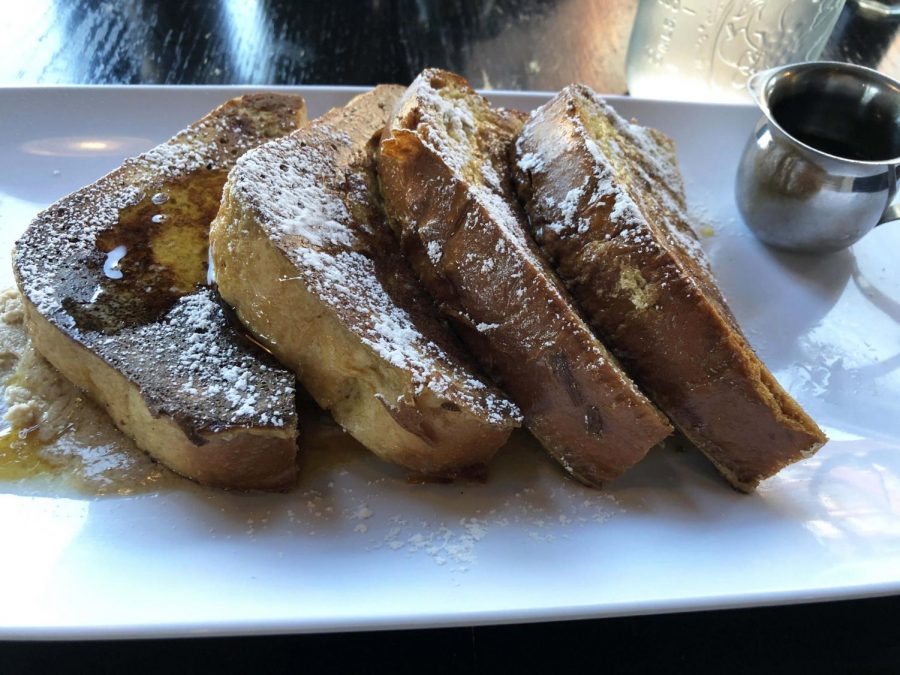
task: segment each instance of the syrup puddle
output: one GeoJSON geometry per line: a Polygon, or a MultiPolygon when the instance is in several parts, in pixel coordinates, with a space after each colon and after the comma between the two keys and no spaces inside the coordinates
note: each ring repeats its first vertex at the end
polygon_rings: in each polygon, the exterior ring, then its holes
{"type": "Polygon", "coordinates": [[[15,290],[0,292],[0,464],[0,491],[33,494],[126,495],[154,491],[165,485],[174,485],[183,480],[155,462],[112,425],[105,412],[85,397],[36,352],[24,327],[20,296],[15,290]]]}

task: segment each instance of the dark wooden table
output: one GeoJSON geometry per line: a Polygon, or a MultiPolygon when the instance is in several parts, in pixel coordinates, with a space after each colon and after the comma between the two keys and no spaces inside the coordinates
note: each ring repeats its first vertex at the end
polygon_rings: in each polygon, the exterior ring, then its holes
{"type": "Polygon", "coordinates": [[[746,675],[765,674],[895,674],[900,672],[900,608],[893,597],[871,600],[766,609],[754,609],[511,626],[344,634],[79,643],[0,643],[0,672],[5,675],[47,673],[61,674],[154,672],[170,674],[195,673],[265,673],[376,673],[434,675],[457,673],[567,675],[669,673],[746,675]]]}
{"type": "MultiPolygon", "coordinates": [[[[9,0],[18,9],[5,12],[0,27],[0,83],[167,84],[367,84],[390,81],[407,83],[425,66],[445,67],[465,75],[478,87],[492,88],[555,90],[573,81],[582,81],[605,93],[625,92],[624,60],[637,0],[313,0],[222,0],[218,2],[195,0],[59,0],[44,2],[9,0]]],[[[894,77],[900,77],[900,19],[886,19],[862,12],[850,1],[836,27],[823,57],[873,66],[894,77]]]]}
{"type": "MultiPolygon", "coordinates": [[[[159,1],[10,0],[0,22],[0,84],[116,83],[213,84],[363,84],[410,81],[424,65],[447,67],[465,75],[478,87],[554,90],[571,81],[583,81],[608,94],[625,92],[624,59],[636,1],[566,0],[312,0],[159,1]]],[[[338,635],[107,643],[0,643],[0,672],[125,672],[140,667],[177,672],[434,672],[500,672],[530,668],[547,672],[604,671],[620,673],[667,672],[790,673],[900,673],[900,598],[884,598],[838,603],[534,625],[338,635]]],[[[874,66],[891,76],[900,76],[900,22],[867,16],[848,3],[824,56],[874,66]]]]}

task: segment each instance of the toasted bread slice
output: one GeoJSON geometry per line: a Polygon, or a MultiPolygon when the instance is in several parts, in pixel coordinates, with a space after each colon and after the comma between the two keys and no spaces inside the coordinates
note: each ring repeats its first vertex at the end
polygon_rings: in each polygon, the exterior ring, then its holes
{"type": "Polygon", "coordinates": [[[533,235],[607,345],[619,356],[626,369],[689,439],[706,454],[735,488],[746,492],[787,464],[814,453],[827,439],[817,426],[782,388],[751,349],[717,287],[699,243],[688,223],[683,187],[672,142],[660,132],[626,122],[588,87],[576,85],[567,88],[530,118],[516,143],[517,183],[529,214],[533,235]]]}
{"type": "Polygon", "coordinates": [[[640,459],[672,430],[661,413],[639,392],[572,307],[570,299],[525,232],[524,215],[513,194],[507,155],[523,120],[519,114],[494,109],[459,76],[433,69],[424,71],[408,89],[383,134],[379,166],[386,208],[414,268],[476,357],[524,411],[526,425],[552,455],[576,478],[593,486],[616,477],[640,459]]]}
{"type": "Polygon", "coordinates": [[[212,254],[219,290],[256,338],[297,373],[305,388],[347,431],[376,454],[420,474],[445,478],[488,461],[518,423],[518,409],[476,373],[399,251],[399,245],[385,221],[378,190],[374,156],[384,123],[404,88],[384,84],[321,117],[299,132],[265,145],[241,158],[228,178],[221,210],[211,231],[212,254]]]}
{"type": "Polygon", "coordinates": [[[305,121],[305,106],[301,97],[258,93],[229,101],[167,142],[131,160],[98,181],[66,197],[39,214],[16,245],[13,264],[34,346],[64,375],[105,407],[117,426],[154,457],[178,473],[206,484],[235,488],[282,488],[295,478],[296,435],[295,382],[293,375],[255,348],[229,324],[213,290],[197,286],[206,282],[208,227],[216,213],[227,172],[241,153],[269,139],[292,131],[305,121]]]}

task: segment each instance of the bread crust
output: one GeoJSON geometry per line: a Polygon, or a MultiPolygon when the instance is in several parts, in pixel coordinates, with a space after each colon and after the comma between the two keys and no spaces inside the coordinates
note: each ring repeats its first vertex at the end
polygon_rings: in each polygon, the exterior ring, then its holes
{"type": "Polygon", "coordinates": [[[387,211],[411,264],[473,354],[521,408],[528,428],[571,475],[594,487],[616,477],[639,460],[671,431],[666,420],[629,380],[572,307],[571,300],[524,231],[524,215],[516,201],[510,180],[507,153],[524,119],[520,113],[492,109],[460,76],[430,68],[416,79],[400,101],[382,136],[379,169],[387,211]]]}
{"type": "Polygon", "coordinates": [[[296,476],[296,420],[294,376],[244,339],[230,324],[212,289],[199,287],[206,279],[208,225],[215,215],[227,171],[244,150],[299,127],[305,120],[305,105],[301,97],[276,94],[252,94],[229,101],[163,144],[125,163],[106,177],[64,198],[38,215],[14,248],[14,272],[22,294],[26,323],[36,347],[61,373],[106,408],[116,426],[135,439],[137,445],[180,474],[206,484],[229,488],[278,489],[289,486],[296,476]]]}
{"type": "Polygon", "coordinates": [[[487,462],[519,423],[517,408],[478,374],[413,274],[384,218],[375,172],[375,153],[382,128],[403,87],[382,85],[321,117],[299,132],[248,154],[231,173],[210,241],[219,290],[244,324],[280,361],[295,371],[306,389],[350,434],[379,456],[421,475],[449,478],[487,462]]]}
{"type": "Polygon", "coordinates": [[[533,114],[521,132],[515,148],[517,188],[529,214],[532,234],[598,333],[638,383],[673,421],[677,428],[708,457],[735,488],[748,492],[786,465],[812,454],[826,441],[825,435],[779,384],[754,353],[722,297],[690,225],[672,142],[660,132],[625,122],[589,88],[573,84],[533,114]]]}

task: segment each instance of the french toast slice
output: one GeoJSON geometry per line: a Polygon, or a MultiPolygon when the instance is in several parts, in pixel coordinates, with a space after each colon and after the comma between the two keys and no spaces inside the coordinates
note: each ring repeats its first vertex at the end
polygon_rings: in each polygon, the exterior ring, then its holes
{"type": "Polygon", "coordinates": [[[209,226],[217,211],[226,174],[241,153],[271,138],[284,135],[305,122],[305,105],[301,97],[276,94],[251,94],[227,102],[165,143],[131,160],[94,183],[58,201],[37,216],[15,246],[13,258],[17,283],[22,293],[26,322],[36,348],[67,378],[104,406],[116,425],[156,459],[182,475],[212,486],[245,489],[276,489],[288,486],[296,477],[296,435],[295,378],[230,325],[214,291],[203,286],[207,280],[209,226]]]}
{"type": "Polygon", "coordinates": [[[476,372],[406,262],[384,216],[377,182],[375,157],[381,132],[403,88],[384,84],[317,119],[304,129],[252,151],[239,160],[225,187],[222,206],[211,232],[211,250],[219,291],[257,340],[294,371],[308,392],[348,432],[377,455],[421,475],[446,479],[487,462],[519,423],[518,409],[476,372]]]}
{"type": "Polygon", "coordinates": [[[574,309],[567,294],[526,233],[525,218],[512,189],[508,153],[523,122],[523,115],[493,108],[458,75],[431,68],[419,75],[404,95],[383,133],[378,166],[387,212],[414,269],[480,363],[523,410],[526,426],[569,473],[586,484],[597,486],[620,475],[672,431],[666,419],[633,384],[574,309]]]}
{"type": "Polygon", "coordinates": [[[699,242],[689,224],[682,181],[671,140],[658,131],[626,122],[590,88],[573,84],[535,112],[523,128],[515,147],[517,185],[530,217],[532,234],[606,344],[615,352],[635,380],[668,415],[678,429],[705,454],[736,489],[748,491],[786,465],[814,453],[826,440],[820,429],[776,381],[748,344],[717,286],[699,242]]]}

